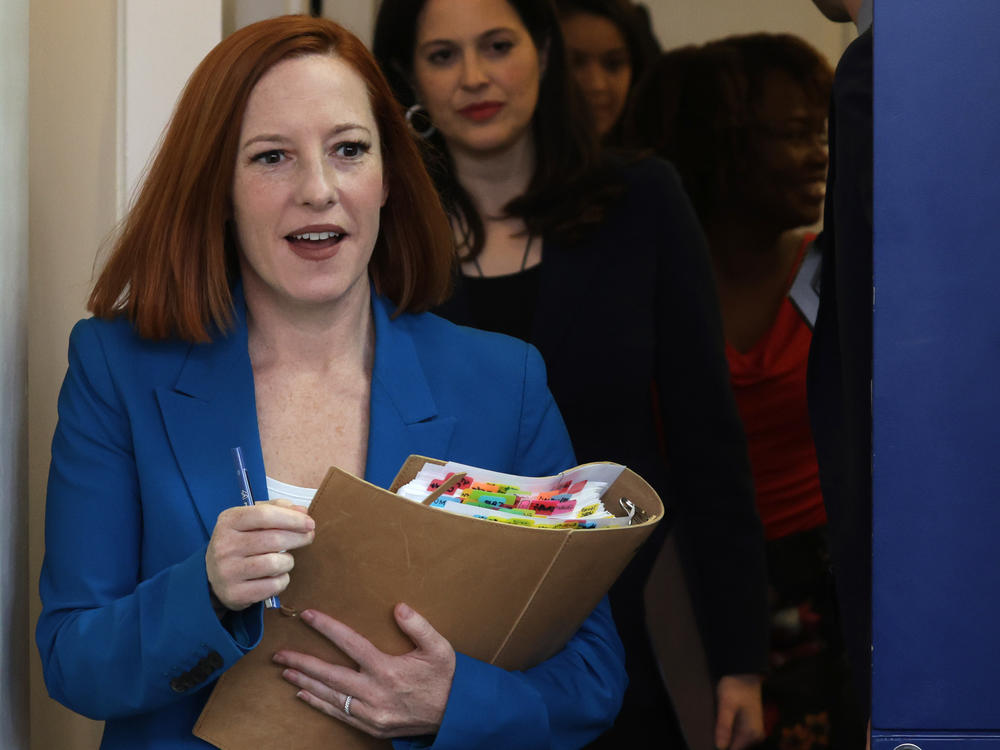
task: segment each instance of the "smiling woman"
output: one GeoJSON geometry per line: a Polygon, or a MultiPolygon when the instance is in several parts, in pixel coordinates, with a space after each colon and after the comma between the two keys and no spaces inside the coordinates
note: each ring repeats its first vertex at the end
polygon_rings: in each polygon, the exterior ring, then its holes
{"type": "MultiPolygon", "coordinates": [[[[293,551],[314,541],[314,521],[282,493],[306,504],[332,465],[386,487],[409,454],[434,455],[519,475],[550,475],[575,464],[569,438],[553,401],[537,350],[510,338],[461,328],[421,311],[440,301],[449,285],[454,255],[450,226],[398,106],[374,60],[359,40],[331,21],[289,15],[247,26],[213,48],[189,80],[151,169],[90,297],[93,318],[78,322],[70,338],[69,368],[61,391],[46,503],[46,549],[40,586],[43,607],[36,634],[47,687],[54,698],[82,714],[106,720],[103,749],[205,747],[191,732],[215,679],[261,641],[264,600],[283,592],[293,574],[293,551]],[[261,503],[244,507],[233,475],[231,450],[242,446],[249,478],[261,503]],[[440,352],[463,352],[441,368],[440,352]]],[[[274,653],[276,687],[328,718],[397,745],[485,748],[541,742],[553,747],[580,745],[612,722],[625,686],[622,648],[604,600],[559,653],[530,669],[514,674],[457,653],[426,619],[404,602],[384,606],[414,647],[402,655],[384,653],[349,626],[353,612],[302,611],[301,621],[358,662],[354,670],[283,648],[274,653]],[[477,700],[484,695],[504,695],[484,722],[477,700]]]]}
{"type": "MultiPolygon", "coordinates": [[[[771,672],[762,685],[768,717],[766,749],[782,747],[794,737],[809,747],[813,737],[817,746],[845,746],[843,656],[828,560],[825,512],[807,406],[806,370],[812,336],[811,323],[793,283],[815,236],[808,230],[822,215],[827,163],[826,114],[834,74],[819,52],[792,34],[743,34],[663,54],[639,85],[629,130],[636,146],[651,147],[677,165],[708,236],[719,295],[733,389],[748,436],[757,505],[766,531],[771,610],[771,672]]],[[[802,273],[806,290],[813,275],[802,273]]]]}

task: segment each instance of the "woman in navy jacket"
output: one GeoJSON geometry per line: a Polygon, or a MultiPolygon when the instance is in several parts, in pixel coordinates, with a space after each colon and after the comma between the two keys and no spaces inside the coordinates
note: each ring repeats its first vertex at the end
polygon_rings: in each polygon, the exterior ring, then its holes
{"type": "MultiPolygon", "coordinates": [[[[360,42],[330,21],[288,16],[247,27],[220,43],[193,73],[142,190],[89,300],[96,317],[78,323],[71,336],[69,370],[61,392],[47,498],[46,553],[40,585],[43,607],[36,634],[49,693],[72,709],[106,722],[104,748],[174,748],[207,746],[190,732],[215,679],[261,640],[263,599],[281,592],[293,574],[290,551],[312,542],[312,519],[281,502],[240,507],[229,449],[242,445],[257,494],[273,479],[308,489],[334,464],[385,487],[409,453],[440,456],[516,474],[550,474],[575,463],[537,351],[513,339],[464,329],[421,311],[442,298],[450,273],[450,229],[385,82],[360,42]]],[[[276,653],[290,696],[374,736],[434,748],[581,746],[611,723],[624,693],[623,653],[604,601],[560,653],[532,669],[513,674],[459,654],[418,614],[400,602],[393,614],[416,648],[402,657],[371,650],[355,671],[296,652],[276,653]],[[501,695],[484,717],[477,700],[501,695]]],[[[366,641],[327,613],[306,612],[306,622],[343,649],[366,641]]]]}
{"type": "MultiPolygon", "coordinates": [[[[538,347],[548,367],[550,385],[581,461],[611,460],[630,465],[661,493],[689,561],[688,570],[716,686],[715,745],[742,750],[763,734],[759,675],[766,666],[766,594],[762,530],[754,504],[744,436],[729,384],[716,296],[703,235],[674,169],[651,158],[625,165],[602,157],[571,76],[553,3],[540,0],[383,0],[376,25],[373,49],[425,143],[432,174],[452,216],[461,265],[453,298],[435,311],[455,322],[514,335],[538,347]]],[[[648,741],[648,717],[657,716],[657,737],[667,747],[670,706],[650,640],[644,596],[670,525],[662,523],[611,590],[611,605],[626,648],[630,687],[613,732],[601,739],[606,747],[638,746],[648,741]]],[[[667,595],[653,584],[648,595],[661,600],[667,595]]]]}

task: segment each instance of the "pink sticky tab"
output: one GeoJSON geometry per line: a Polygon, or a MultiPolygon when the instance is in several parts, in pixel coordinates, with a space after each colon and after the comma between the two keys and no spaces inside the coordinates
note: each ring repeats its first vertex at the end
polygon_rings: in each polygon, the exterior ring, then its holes
{"type": "Polygon", "coordinates": [[[576,504],[576,500],[572,499],[568,499],[559,502],[556,504],[554,512],[558,514],[563,514],[572,511],[576,504]]]}
{"type": "Polygon", "coordinates": [[[543,498],[539,496],[532,499],[529,505],[529,509],[536,511],[537,513],[547,515],[553,512],[557,504],[556,502],[550,499],[543,498]]]}
{"type": "MultiPolygon", "coordinates": [[[[471,487],[473,480],[467,474],[446,494],[453,495],[457,495],[460,491],[469,489],[471,487]]],[[[442,482],[446,482],[452,478],[456,473],[450,471],[442,482]]]]}

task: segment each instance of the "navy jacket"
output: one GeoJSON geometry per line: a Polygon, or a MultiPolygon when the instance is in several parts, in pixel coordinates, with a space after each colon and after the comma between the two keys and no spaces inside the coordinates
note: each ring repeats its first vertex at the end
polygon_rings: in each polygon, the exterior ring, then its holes
{"type": "MultiPolygon", "coordinates": [[[[676,527],[700,616],[711,668],[715,675],[762,672],[766,669],[767,613],[763,533],[755,505],[745,437],[730,386],[717,298],[707,248],[698,221],[673,167],[658,159],[643,159],[619,168],[623,189],[600,224],[574,244],[545,236],[538,299],[510,301],[535,306],[530,342],[540,350],[548,368],[550,388],[563,415],[579,461],[610,460],[628,465],[658,490],[676,527]]],[[[666,700],[645,630],[643,587],[670,525],[666,522],[657,529],[611,591],[612,608],[626,648],[630,683],[625,709],[662,712],[666,700]]],[[[460,279],[455,296],[437,312],[458,323],[476,325],[467,291],[460,279]]]]}

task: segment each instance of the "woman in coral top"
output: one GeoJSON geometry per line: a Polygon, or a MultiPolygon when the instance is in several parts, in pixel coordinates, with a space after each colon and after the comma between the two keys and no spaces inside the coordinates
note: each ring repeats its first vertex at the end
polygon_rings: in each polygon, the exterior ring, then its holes
{"type": "Polygon", "coordinates": [[[826,520],[807,408],[806,369],[816,303],[819,257],[812,249],[813,235],[807,228],[821,220],[827,163],[826,114],[833,72],[820,54],[803,41],[790,35],[752,34],[664,53],[637,89],[628,127],[633,144],[651,148],[676,164],[706,232],[717,283],[733,390],[746,431],[757,502],[766,535],[771,604],[770,674],[764,680],[766,747],[826,747],[839,722],[843,679],[841,654],[827,553],[826,520]]]}

